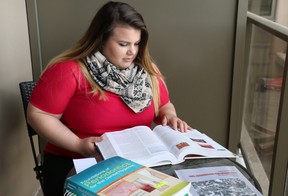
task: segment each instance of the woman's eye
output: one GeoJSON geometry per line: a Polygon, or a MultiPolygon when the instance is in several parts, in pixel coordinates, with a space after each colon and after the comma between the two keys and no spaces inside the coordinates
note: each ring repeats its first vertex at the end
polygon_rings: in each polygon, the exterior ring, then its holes
{"type": "Polygon", "coordinates": [[[129,44],[120,42],[119,45],[122,46],[127,46],[129,44]]]}

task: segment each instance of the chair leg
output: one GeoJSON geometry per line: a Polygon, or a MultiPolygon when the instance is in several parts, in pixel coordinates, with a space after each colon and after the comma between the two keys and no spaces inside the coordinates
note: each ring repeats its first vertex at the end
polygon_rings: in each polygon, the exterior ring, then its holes
{"type": "Polygon", "coordinates": [[[36,174],[36,179],[39,180],[42,191],[43,191],[44,185],[43,173],[43,169],[42,166],[38,165],[39,166],[34,167],[34,170],[36,174]]]}

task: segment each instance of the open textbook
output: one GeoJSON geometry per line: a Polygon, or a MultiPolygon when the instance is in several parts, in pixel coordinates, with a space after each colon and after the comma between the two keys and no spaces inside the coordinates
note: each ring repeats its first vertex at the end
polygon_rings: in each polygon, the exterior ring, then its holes
{"type": "Polygon", "coordinates": [[[206,135],[194,129],[184,133],[174,130],[168,126],[157,125],[152,131],[149,127],[143,126],[138,126],[120,131],[112,132],[108,132],[103,135],[103,141],[96,143],[104,159],[107,159],[116,156],[120,156],[146,166],[155,166],[169,164],[177,164],[182,162],[188,158],[192,159],[193,158],[235,158],[235,154],[234,154],[222,146],[206,135]]]}
{"type": "Polygon", "coordinates": [[[252,183],[234,166],[219,166],[217,167],[207,167],[190,169],[186,169],[176,170],[175,172],[178,177],[183,180],[191,182],[190,192],[193,196],[212,195],[226,195],[249,196],[262,196],[262,193],[258,191],[252,183]]]}

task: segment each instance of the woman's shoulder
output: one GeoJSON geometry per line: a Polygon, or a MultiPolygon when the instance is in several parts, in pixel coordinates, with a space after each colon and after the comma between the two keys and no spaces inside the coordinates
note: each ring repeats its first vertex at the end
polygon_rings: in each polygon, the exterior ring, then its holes
{"type": "Polygon", "coordinates": [[[79,62],[77,61],[70,60],[68,61],[57,62],[49,66],[48,69],[58,69],[62,70],[69,69],[67,70],[75,69],[79,69],[79,62]]]}
{"type": "Polygon", "coordinates": [[[79,62],[75,61],[64,61],[62,62],[57,62],[50,65],[46,68],[44,72],[53,73],[61,73],[61,74],[65,73],[76,74],[78,75],[80,73],[80,69],[79,62]]]}
{"type": "Polygon", "coordinates": [[[57,62],[52,64],[45,69],[42,75],[42,79],[49,79],[54,78],[54,79],[58,77],[61,79],[62,78],[68,78],[66,77],[74,78],[78,78],[78,80],[81,75],[82,77],[82,71],[81,71],[79,63],[76,61],[64,61],[62,62],[57,62]]]}

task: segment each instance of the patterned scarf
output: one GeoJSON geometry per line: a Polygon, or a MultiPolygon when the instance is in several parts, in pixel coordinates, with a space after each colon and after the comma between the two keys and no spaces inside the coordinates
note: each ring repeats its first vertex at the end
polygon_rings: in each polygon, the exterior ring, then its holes
{"type": "Polygon", "coordinates": [[[140,113],[147,107],[150,105],[152,97],[152,90],[150,82],[150,78],[148,74],[145,69],[132,63],[128,68],[123,69],[119,69],[114,65],[109,62],[100,52],[96,52],[96,53],[89,56],[84,59],[84,62],[90,74],[96,83],[103,89],[119,95],[126,104],[130,108],[136,113],[140,113]]]}

